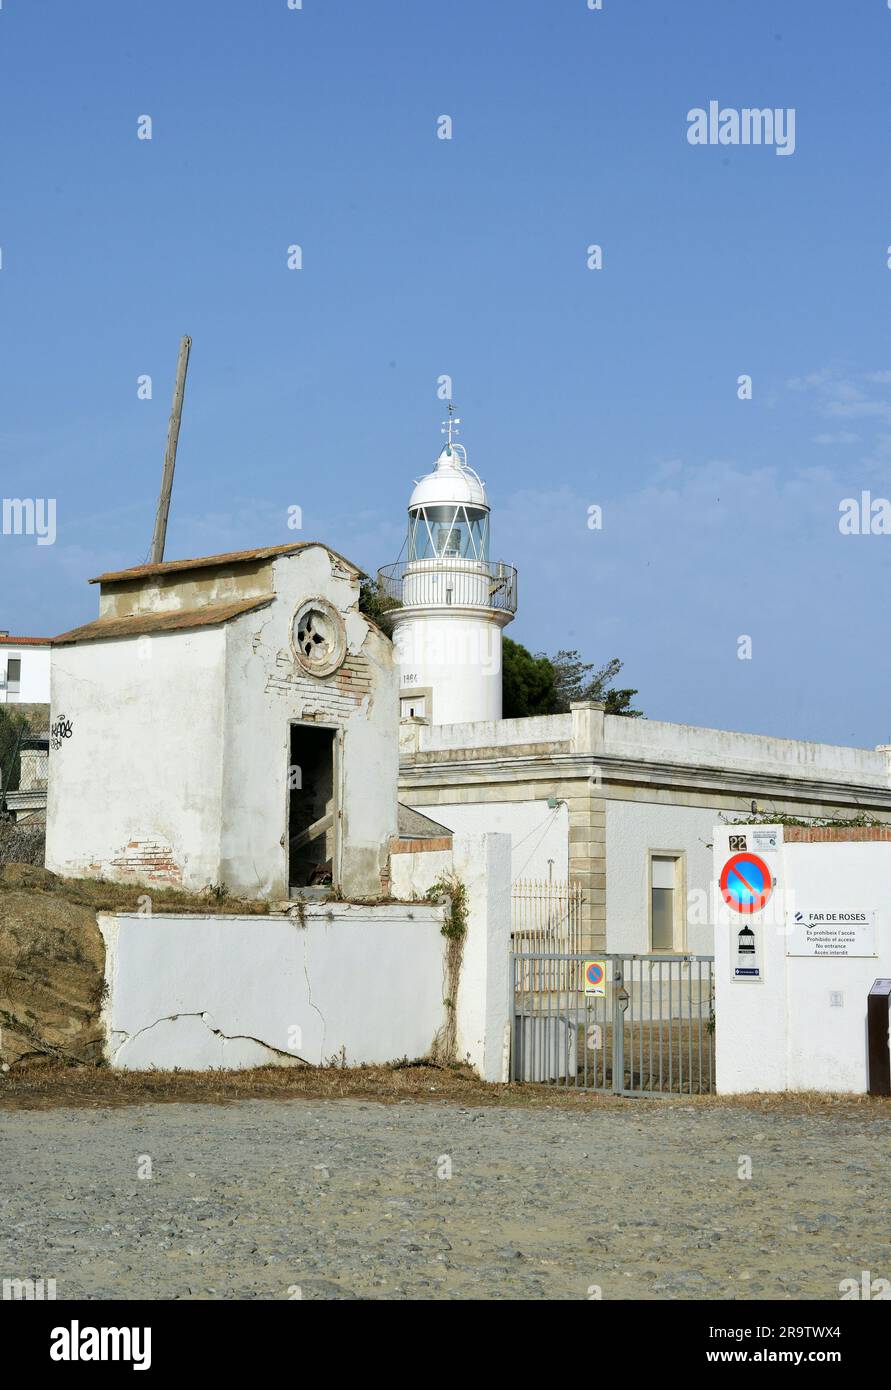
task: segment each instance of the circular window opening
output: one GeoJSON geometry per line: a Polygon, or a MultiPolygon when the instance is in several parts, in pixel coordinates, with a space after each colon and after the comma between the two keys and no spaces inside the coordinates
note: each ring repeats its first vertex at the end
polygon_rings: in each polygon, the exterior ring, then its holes
{"type": "Polygon", "coordinates": [[[297,659],[304,669],[316,676],[328,676],[341,665],[344,659],[346,644],[345,630],[339,614],[324,599],[314,599],[306,602],[298,609],[292,624],[292,643],[297,659]]]}

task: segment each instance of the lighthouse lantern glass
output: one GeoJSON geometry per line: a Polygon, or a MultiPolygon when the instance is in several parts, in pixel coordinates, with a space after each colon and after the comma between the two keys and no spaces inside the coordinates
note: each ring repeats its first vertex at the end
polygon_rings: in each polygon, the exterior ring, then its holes
{"type": "Polygon", "coordinates": [[[418,508],[410,513],[409,530],[409,560],[451,559],[486,560],[488,545],[488,513],[485,509],[447,504],[418,508]]]}

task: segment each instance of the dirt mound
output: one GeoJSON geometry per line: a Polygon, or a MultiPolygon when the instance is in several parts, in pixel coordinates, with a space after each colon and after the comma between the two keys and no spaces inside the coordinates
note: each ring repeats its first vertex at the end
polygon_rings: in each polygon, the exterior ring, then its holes
{"type": "Polygon", "coordinates": [[[199,894],[174,889],[148,890],[140,884],[118,885],[98,879],[68,879],[29,862],[0,863],[0,1064],[11,1065],[25,1061],[97,1062],[103,1054],[99,1016],[104,982],[105,948],[96,920],[96,912],[142,912],[148,895],[153,913],[235,913],[260,915],[270,912],[269,901],[243,900],[211,889],[199,894]]]}
{"type": "Polygon", "coordinates": [[[57,877],[34,865],[8,864],[0,868],[0,1062],[11,1066],[22,1062],[59,1061],[95,1062],[101,1057],[102,1041],[99,1017],[104,981],[104,944],[96,922],[95,910],[52,891],[57,877]]]}
{"type": "Polygon", "coordinates": [[[0,888],[33,888],[54,889],[59,882],[58,877],[45,868],[30,863],[18,862],[0,864],[0,888]]]}
{"type": "Polygon", "coordinates": [[[21,865],[42,865],[45,859],[45,825],[34,820],[11,822],[0,819],[0,867],[10,863],[21,865]]]}

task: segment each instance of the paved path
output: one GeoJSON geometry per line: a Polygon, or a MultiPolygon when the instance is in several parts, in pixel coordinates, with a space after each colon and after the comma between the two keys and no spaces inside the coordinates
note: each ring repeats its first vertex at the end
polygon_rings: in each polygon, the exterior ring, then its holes
{"type": "Polygon", "coordinates": [[[881,1114],[790,1116],[723,1106],[703,1109],[634,1101],[623,1111],[497,1108],[408,1103],[253,1101],[227,1106],[169,1104],[119,1109],[4,1112],[0,1118],[0,1278],[56,1278],[58,1298],[474,1298],[585,1299],[595,1284],[606,1298],[839,1298],[838,1283],[863,1271],[891,1279],[886,1199],[890,1120],[881,1114]],[[752,1179],[738,1177],[741,1154],[752,1158],[752,1179]],[[136,1177],[142,1155],[151,1158],[152,1178],[136,1177]]]}

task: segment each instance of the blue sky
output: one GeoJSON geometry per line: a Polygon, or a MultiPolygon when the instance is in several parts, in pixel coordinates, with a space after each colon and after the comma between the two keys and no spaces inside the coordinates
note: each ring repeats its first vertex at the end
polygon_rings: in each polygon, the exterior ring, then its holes
{"type": "Polygon", "coordinates": [[[412,479],[428,469],[440,445],[437,378],[450,374],[471,462],[487,480],[493,505],[493,555],[520,568],[520,613],[508,633],[537,651],[574,645],[596,663],[617,655],[650,717],[844,743],[891,743],[891,647],[887,633],[891,536],[840,534],[839,503],[847,496],[891,494],[891,348],[889,338],[891,11],[884,2],[604,0],[599,13],[577,0],[306,0],[297,12],[284,0],[4,1],[0,15],[0,463],[3,495],[57,498],[57,543],[0,535],[0,628],[49,635],[96,615],[95,572],[142,562],[148,553],[179,335],[194,339],[166,556],[170,558],[292,540],[287,507],[303,508],[303,539],[322,539],[371,570],[397,558],[412,479]],[[796,148],[689,145],[686,112],[713,99],[728,107],[796,108],[796,148]],[[603,245],[603,270],[585,266],[590,243],[603,245]],[[137,117],[152,116],[153,140],[137,140],[137,117]],[[303,247],[303,270],[287,269],[289,244],[303,247]],[[736,398],[741,373],[753,376],[753,400],[736,398]],[[137,399],[139,375],[153,376],[153,400],[137,399]],[[591,505],[603,507],[603,530],[587,529],[591,505]],[[452,140],[435,135],[441,114],[453,118],[452,140]],[[752,660],[737,659],[740,636],[752,637],[752,660]]]}

